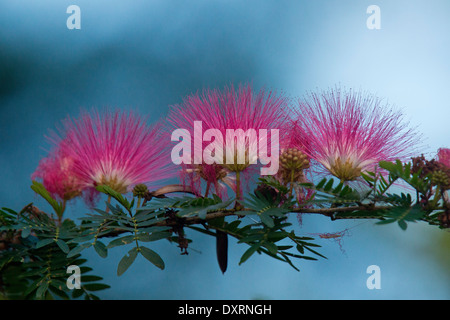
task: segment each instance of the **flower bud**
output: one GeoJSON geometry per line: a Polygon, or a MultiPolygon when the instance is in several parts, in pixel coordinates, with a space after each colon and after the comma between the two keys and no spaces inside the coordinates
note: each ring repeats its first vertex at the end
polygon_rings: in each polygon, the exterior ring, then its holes
{"type": "Polygon", "coordinates": [[[280,156],[280,166],[279,173],[283,181],[286,183],[299,181],[303,174],[303,170],[309,168],[310,164],[308,156],[301,151],[297,149],[293,148],[283,149],[280,156]]]}
{"type": "Polygon", "coordinates": [[[448,189],[445,187],[448,186],[449,182],[449,178],[447,174],[443,171],[442,170],[438,170],[438,171],[433,172],[431,178],[432,183],[439,186],[444,187],[444,189],[448,189]]]}
{"type": "Polygon", "coordinates": [[[137,184],[133,189],[133,196],[136,197],[144,198],[148,193],[149,192],[148,189],[147,185],[143,184],[137,184]]]}

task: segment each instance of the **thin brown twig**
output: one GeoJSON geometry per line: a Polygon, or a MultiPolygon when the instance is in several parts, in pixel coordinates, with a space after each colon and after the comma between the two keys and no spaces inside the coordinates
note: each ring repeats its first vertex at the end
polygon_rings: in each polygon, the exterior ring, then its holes
{"type": "MultiPolygon", "coordinates": [[[[190,225],[203,223],[210,220],[214,219],[233,215],[237,216],[239,215],[235,213],[239,210],[233,209],[221,209],[223,210],[208,213],[204,219],[198,217],[194,217],[178,218],[178,220],[174,219],[167,219],[156,223],[151,226],[161,226],[165,227],[169,226],[175,226],[179,224],[182,218],[183,225],[190,225]]],[[[339,212],[350,212],[354,211],[363,210],[370,212],[371,211],[389,209],[389,206],[370,207],[364,206],[359,206],[355,207],[349,207],[327,208],[312,209],[304,208],[300,208],[291,210],[292,213],[300,213],[321,214],[329,217],[331,214],[339,212]]],[[[128,231],[117,229],[108,234],[104,234],[103,237],[108,237],[123,233],[128,231]]],[[[347,217],[339,217],[335,219],[354,219],[355,216],[347,217]]],[[[368,214],[364,216],[357,216],[360,218],[375,218],[377,217],[372,217],[368,214]]]]}

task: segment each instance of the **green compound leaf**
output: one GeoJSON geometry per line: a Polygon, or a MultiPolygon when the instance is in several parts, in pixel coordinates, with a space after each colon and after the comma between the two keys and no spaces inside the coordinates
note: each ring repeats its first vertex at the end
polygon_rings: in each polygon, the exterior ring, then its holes
{"type": "Polygon", "coordinates": [[[326,179],[328,178],[323,178],[316,186],[308,184],[300,184],[300,185],[317,191],[316,195],[317,199],[312,202],[323,202],[325,198],[325,202],[340,203],[345,203],[356,202],[361,200],[361,195],[357,191],[353,189],[341,182],[334,188],[334,178],[326,179]]]}
{"type": "Polygon", "coordinates": [[[380,167],[390,172],[390,179],[394,180],[398,178],[402,179],[421,193],[425,194],[430,186],[430,180],[426,178],[423,179],[419,177],[419,173],[412,174],[411,169],[411,163],[403,164],[398,158],[395,163],[386,161],[380,161],[379,164],[380,167]]]}
{"type": "Polygon", "coordinates": [[[214,199],[208,198],[198,198],[189,201],[182,204],[178,215],[182,217],[197,216],[202,219],[205,219],[208,212],[213,211],[217,211],[223,209],[227,207],[234,202],[234,199],[229,199],[223,202],[220,198],[216,197],[214,199]]]}
{"type": "Polygon", "coordinates": [[[399,226],[402,230],[407,230],[407,221],[413,222],[421,219],[425,214],[420,205],[417,204],[411,207],[404,207],[400,206],[394,207],[388,211],[383,215],[385,219],[376,223],[379,224],[387,224],[397,222],[399,226]]]}

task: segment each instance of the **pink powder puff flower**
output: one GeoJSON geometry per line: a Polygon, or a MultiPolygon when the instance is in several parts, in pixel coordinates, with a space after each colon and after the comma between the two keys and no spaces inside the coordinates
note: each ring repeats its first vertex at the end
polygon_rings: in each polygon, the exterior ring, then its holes
{"type": "Polygon", "coordinates": [[[172,174],[169,169],[170,159],[166,151],[167,141],[163,138],[161,122],[149,127],[134,113],[104,111],[103,113],[96,112],[88,113],[84,111],[78,119],[67,118],[63,123],[63,127],[60,133],[64,138],[55,137],[53,141],[61,152],[69,157],[73,163],[73,172],[83,188],[92,189],[97,185],[106,185],[121,193],[127,193],[135,184],[157,183],[161,180],[171,177],[172,174]]]}
{"type": "Polygon", "coordinates": [[[48,157],[41,159],[37,168],[31,177],[33,180],[37,178],[42,180],[42,182],[47,191],[56,199],[67,201],[76,197],[82,194],[83,188],[80,181],[76,176],[73,170],[74,168],[74,161],[72,157],[65,155],[59,150],[54,150],[48,157]]]}
{"type": "MultiPolygon", "coordinates": [[[[202,121],[202,135],[209,129],[216,129],[222,134],[224,146],[223,151],[224,158],[226,153],[226,129],[236,130],[241,129],[245,132],[249,129],[253,129],[257,132],[261,129],[267,129],[267,144],[271,143],[269,129],[279,129],[281,138],[287,116],[285,110],[287,103],[286,98],[264,90],[255,93],[250,85],[240,85],[238,89],[227,87],[222,91],[216,90],[204,90],[202,94],[193,94],[184,99],[182,104],[172,106],[167,118],[175,128],[182,128],[188,130],[192,135],[194,131],[194,121],[202,121]]],[[[250,164],[256,163],[256,158],[249,159],[249,150],[257,144],[265,141],[257,140],[251,145],[246,141],[244,153],[246,158],[244,163],[238,162],[236,149],[234,163],[226,163],[225,157],[220,167],[225,170],[226,177],[233,172],[236,177],[236,187],[239,193],[240,183],[239,176],[241,172],[251,173],[250,164]]],[[[201,176],[209,185],[218,180],[216,174],[201,176]]],[[[207,168],[208,164],[203,161],[201,171],[215,171],[218,167],[207,168]]],[[[203,142],[200,152],[211,142],[203,142]]]]}
{"type": "Polygon", "coordinates": [[[418,141],[416,134],[403,123],[402,114],[393,110],[387,106],[382,106],[380,100],[370,95],[350,91],[343,91],[336,89],[326,92],[310,94],[306,99],[299,101],[299,108],[296,115],[296,132],[299,143],[298,148],[325,167],[331,174],[343,181],[351,181],[357,179],[362,172],[374,170],[379,161],[395,161],[396,159],[405,160],[413,154],[415,145],[418,141]]]}
{"type": "Polygon", "coordinates": [[[448,168],[450,168],[450,149],[446,148],[440,148],[438,151],[437,156],[437,160],[448,168]]]}

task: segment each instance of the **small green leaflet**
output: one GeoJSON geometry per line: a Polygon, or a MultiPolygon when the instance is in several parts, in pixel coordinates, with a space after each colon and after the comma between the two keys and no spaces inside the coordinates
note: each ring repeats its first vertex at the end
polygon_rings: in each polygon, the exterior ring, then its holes
{"type": "Polygon", "coordinates": [[[142,246],[140,246],[139,249],[139,251],[142,255],[145,258],[156,266],[162,270],[166,267],[165,266],[163,259],[154,251],[146,247],[142,246]]]}
{"type": "Polygon", "coordinates": [[[36,243],[36,247],[34,248],[38,249],[50,244],[54,242],[54,239],[52,238],[48,238],[40,240],[36,243]]]}
{"type": "Polygon", "coordinates": [[[138,248],[136,247],[134,248],[132,248],[120,261],[118,265],[117,271],[117,275],[119,276],[123,274],[132,264],[135,260],[137,256],[138,252],[138,248]]]}
{"type": "Polygon", "coordinates": [[[136,247],[130,250],[120,261],[118,265],[117,274],[119,276],[123,274],[132,264],[135,260],[139,252],[145,259],[146,259],[160,269],[164,269],[165,265],[163,259],[155,251],[143,246],[139,246],[141,247],[136,247]]]}
{"type": "Polygon", "coordinates": [[[63,240],[59,239],[55,241],[57,242],[56,243],[63,252],[67,254],[70,250],[69,247],[63,240]]]}
{"type": "Polygon", "coordinates": [[[105,258],[107,257],[107,248],[105,244],[98,240],[96,240],[93,246],[94,246],[95,251],[99,254],[100,257],[105,258]]]}
{"type": "Polygon", "coordinates": [[[135,240],[135,236],[133,235],[127,235],[113,240],[108,244],[107,248],[112,248],[114,247],[128,244],[134,241],[135,240]]]}
{"type": "Polygon", "coordinates": [[[43,184],[36,181],[32,181],[31,189],[41,196],[42,197],[51,205],[58,217],[61,217],[63,213],[64,209],[62,204],[55,200],[46,189],[43,184]]]}
{"type": "Polygon", "coordinates": [[[261,245],[259,241],[258,243],[253,244],[252,246],[245,251],[240,260],[239,265],[240,265],[250,258],[258,249],[260,246],[261,245]]]}

